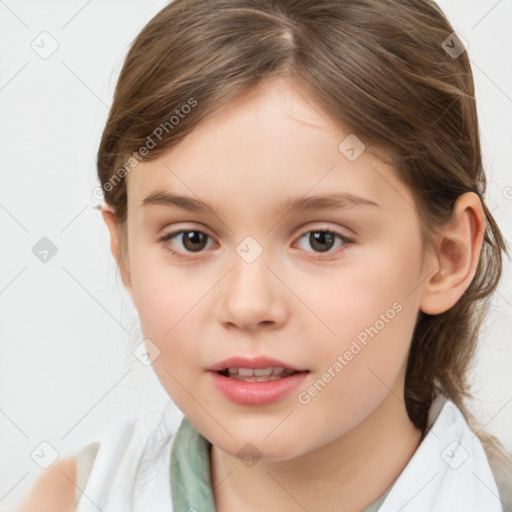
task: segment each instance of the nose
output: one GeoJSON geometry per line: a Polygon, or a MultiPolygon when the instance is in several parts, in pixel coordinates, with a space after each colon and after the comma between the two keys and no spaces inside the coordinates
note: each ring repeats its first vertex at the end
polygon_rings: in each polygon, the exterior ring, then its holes
{"type": "Polygon", "coordinates": [[[274,329],[279,327],[285,322],[287,314],[286,305],[290,299],[286,294],[285,288],[276,276],[274,269],[270,270],[266,259],[263,255],[251,263],[245,261],[237,255],[234,256],[232,269],[222,281],[222,284],[218,291],[220,295],[217,305],[217,317],[219,322],[226,326],[236,326],[241,329],[253,331],[261,328],[274,329]]]}

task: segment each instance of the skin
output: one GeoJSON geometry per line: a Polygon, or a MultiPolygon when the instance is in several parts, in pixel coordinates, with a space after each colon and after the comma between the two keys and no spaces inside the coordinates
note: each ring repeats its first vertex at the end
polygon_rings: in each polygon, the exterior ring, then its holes
{"type": "Polygon", "coordinates": [[[417,448],[422,434],[409,420],[403,399],[406,360],[418,312],[437,314],[454,305],[472,280],[482,245],[484,218],[479,198],[473,193],[463,194],[456,203],[454,217],[436,237],[437,250],[425,253],[421,245],[419,221],[411,192],[396,176],[394,170],[367,151],[351,162],[337,148],[350,133],[334,123],[296,84],[281,78],[269,81],[220,110],[159,159],[139,164],[127,176],[128,203],[127,246],[123,249],[115,213],[105,205],[102,213],[111,235],[111,250],[121,268],[123,281],[140,316],[143,334],[161,350],[152,366],[165,389],[198,431],[213,444],[210,461],[215,503],[219,512],[274,510],[286,512],[328,510],[358,512],[378,498],[398,476],[417,448]],[[252,406],[233,404],[214,388],[208,367],[233,355],[265,355],[311,370],[302,386],[274,404],[252,406]],[[352,341],[398,302],[402,308],[307,405],[299,402],[297,393],[308,390],[351,345],[352,341]],[[322,211],[276,212],[279,203],[290,197],[331,194],[347,192],[377,202],[378,206],[359,205],[322,211]],[[219,211],[195,212],[163,205],[142,206],[142,200],[158,189],[203,200],[219,211]],[[163,244],[158,238],[181,229],[201,232],[208,236],[198,252],[179,235],[163,244]],[[253,263],[246,263],[235,250],[248,235],[254,238],[264,251],[253,263]],[[352,240],[349,244],[338,238],[317,247],[308,239],[309,232],[332,230],[352,240]],[[236,454],[250,440],[258,448],[262,459],[248,468],[236,454]],[[184,258],[171,254],[169,247],[179,252],[184,258]]]}
{"type": "Polygon", "coordinates": [[[75,508],[74,499],[76,491],[75,482],[77,477],[76,462],[76,458],[72,456],[58,460],[46,470],[42,472],[32,489],[29,495],[27,495],[21,504],[17,506],[15,512],[72,512],[75,508]]]}

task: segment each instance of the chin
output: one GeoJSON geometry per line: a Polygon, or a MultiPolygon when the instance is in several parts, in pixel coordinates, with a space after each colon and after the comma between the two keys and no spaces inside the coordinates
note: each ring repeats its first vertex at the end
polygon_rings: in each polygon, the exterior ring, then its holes
{"type": "Polygon", "coordinates": [[[287,443],[284,442],[282,437],[277,436],[271,440],[262,438],[258,436],[243,435],[239,437],[233,432],[234,438],[226,437],[222,439],[211,439],[216,448],[232,456],[241,459],[249,468],[259,461],[270,462],[282,462],[291,460],[302,455],[304,451],[304,445],[299,441],[287,436],[287,443]]]}

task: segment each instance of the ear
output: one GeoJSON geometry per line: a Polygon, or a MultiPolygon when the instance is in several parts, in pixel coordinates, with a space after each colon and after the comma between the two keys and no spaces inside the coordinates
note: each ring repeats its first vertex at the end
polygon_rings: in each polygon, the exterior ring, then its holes
{"type": "Polygon", "coordinates": [[[122,258],[120,232],[119,224],[114,209],[106,203],[103,203],[101,209],[102,216],[109,230],[111,242],[111,251],[120,271],[122,281],[135,307],[136,307],[133,292],[128,257],[122,258]]]}
{"type": "Polygon", "coordinates": [[[475,274],[481,251],[485,232],[485,216],[480,199],[476,193],[468,192],[460,196],[455,203],[452,218],[443,228],[437,239],[435,254],[430,255],[429,268],[436,269],[424,284],[420,307],[421,311],[427,314],[434,315],[447,311],[458,301],[470,284],[475,274]]]}

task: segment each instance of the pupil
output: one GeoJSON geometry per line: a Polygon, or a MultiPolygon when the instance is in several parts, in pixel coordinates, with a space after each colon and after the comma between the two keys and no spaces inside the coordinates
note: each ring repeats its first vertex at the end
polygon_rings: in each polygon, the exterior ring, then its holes
{"type": "Polygon", "coordinates": [[[183,242],[185,247],[190,251],[201,250],[205,246],[206,237],[203,233],[195,231],[188,231],[183,234],[184,238],[183,242]]]}
{"type": "Polygon", "coordinates": [[[314,232],[310,234],[310,242],[312,247],[319,250],[319,252],[324,252],[330,249],[334,242],[334,235],[331,233],[318,231],[320,232],[314,232]],[[329,246],[326,248],[321,244],[326,244],[329,246]]]}

